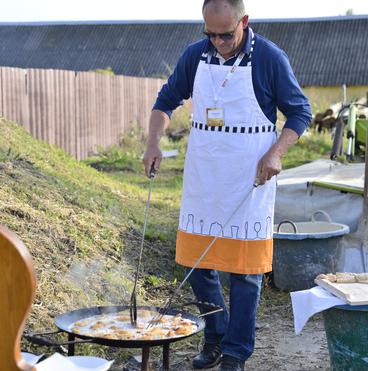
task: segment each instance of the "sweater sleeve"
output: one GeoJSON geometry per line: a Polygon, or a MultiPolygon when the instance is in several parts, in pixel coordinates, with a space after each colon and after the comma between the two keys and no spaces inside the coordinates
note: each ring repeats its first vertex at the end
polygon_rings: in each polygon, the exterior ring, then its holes
{"type": "Polygon", "coordinates": [[[309,101],[302,91],[291,68],[287,55],[283,52],[279,54],[278,59],[274,65],[274,72],[273,87],[276,97],[276,103],[279,109],[286,117],[284,128],[288,128],[294,130],[300,137],[310,123],[312,118],[309,101]]]}
{"type": "Polygon", "coordinates": [[[158,95],[158,96],[153,108],[165,112],[170,118],[173,110],[184,103],[183,101],[190,98],[192,94],[194,82],[194,79],[196,71],[202,51],[202,46],[197,44],[193,44],[186,48],[186,49],[179,59],[174,71],[169,78],[166,84],[164,84],[158,95]]]}

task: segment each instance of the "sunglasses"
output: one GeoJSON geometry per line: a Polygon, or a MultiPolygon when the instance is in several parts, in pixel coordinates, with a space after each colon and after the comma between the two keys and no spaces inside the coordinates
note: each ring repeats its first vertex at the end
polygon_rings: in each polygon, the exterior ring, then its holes
{"type": "Polygon", "coordinates": [[[218,37],[224,42],[232,40],[234,38],[235,32],[239,25],[242,20],[242,18],[237,24],[234,30],[232,31],[227,32],[223,33],[215,33],[204,31],[202,33],[210,39],[215,39],[218,37]]]}

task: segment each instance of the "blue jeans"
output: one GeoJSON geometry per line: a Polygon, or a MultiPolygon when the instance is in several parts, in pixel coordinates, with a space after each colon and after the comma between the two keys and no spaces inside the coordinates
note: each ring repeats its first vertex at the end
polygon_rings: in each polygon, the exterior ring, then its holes
{"type": "Polygon", "coordinates": [[[223,354],[229,355],[241,360],[245,360],[249,358],[253,352],[255,340],[255,330],[256,312],[260,295],[262,279],[262,274],[251,275],[230,273],[230,314],[228,313],[224,299],[218,273],[216,270],[202,269],[195,269],[189,278],[193,291],[198,301],[205,301],[219,305],[224,308],[224,311],[205,317],[206,325],[204,332],[206,343],[213,343],[221,342],[223,354]]]}

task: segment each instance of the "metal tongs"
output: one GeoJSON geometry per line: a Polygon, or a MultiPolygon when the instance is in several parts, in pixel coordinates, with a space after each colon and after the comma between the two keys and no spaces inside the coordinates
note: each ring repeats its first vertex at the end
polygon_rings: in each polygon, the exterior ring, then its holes
{"type": "MultiPolygon", "coordinates": [[[[221,232],[220,231],[218,235],[214,237],[210,243],[194,265],[174,292],[167,300],[162,308],[159,309],[157,313],[148,324],[147,328],[154,326],[158,324],[162,318],[168,311],[171,308],[173,300],[181,289],[192,273],[197,267],[202,260],[204,258],[220,236],[221,232]]],[[[245,196],[227,220],[223,226],[222,230],[229,224],[231,220],[248,198],[255,188],[259,186],[258,182],[256,181],[251,188],[247,191],[245,196]]]]}
{"type": "Polygon", "coordinates": [[[152,188],[153,179],[155,175],[156,171],[154,167],[154,163],[153,161],[149,174],[149,190],[148,197],[145,209],[144,218],[144,222],[142,236],[141,241],[140,252],[136,271],[134,284],[130,300],[130,316],[131,324],[135,326],[137,322],[137,311],[136,294],[136,290],[140,269],[142,257],[144,242],[146,229],[148,212],[150,205],[150,199],[152,188]]]}

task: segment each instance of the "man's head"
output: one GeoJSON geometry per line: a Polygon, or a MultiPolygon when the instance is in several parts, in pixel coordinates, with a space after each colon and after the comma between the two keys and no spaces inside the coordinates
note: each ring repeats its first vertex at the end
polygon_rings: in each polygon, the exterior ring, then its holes
{"type": "Polygon", "coordinates": [[[205,32],[208,36],[213,44],[224,58],[228,58],[238,51],[242,45],[244,40],[244,30],[248,24],[248,17],[245,13],[245,10],[243,0],[205,0],[203,6],[202,11],[205,23],[205,32]]]}

